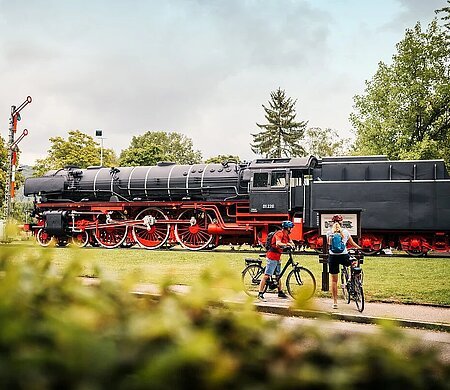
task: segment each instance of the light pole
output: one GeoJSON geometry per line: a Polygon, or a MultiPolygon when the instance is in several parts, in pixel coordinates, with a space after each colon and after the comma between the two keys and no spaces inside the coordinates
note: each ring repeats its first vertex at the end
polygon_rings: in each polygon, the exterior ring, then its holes
{"type": "Polygon", "coordinates": [[[98,129],[96,131],[95,129],[96,135],[96,137],[100,139],[101,146],[100,161],[100,166],[103,166],[103,143],[104,137],[102,137],[102,130],[98,129]]]}

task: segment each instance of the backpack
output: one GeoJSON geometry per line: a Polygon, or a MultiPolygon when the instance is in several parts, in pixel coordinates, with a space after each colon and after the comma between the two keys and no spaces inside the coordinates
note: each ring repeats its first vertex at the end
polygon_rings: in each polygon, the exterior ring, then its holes
{"type": "Polygon", "coordinates": [[[277,230],[270,232],[267,236],[265,245],[265,249],[268,251],[272,249],[273,249],[272,241],[273,237],[279,230],[277,230]]]}
{"type": "Polygon", "coordinates": [[[332,236],[330,250],[334,253],[342,253],[345,249],[346,246],[343,241],[340,233],[334,233],[332,236]]]}

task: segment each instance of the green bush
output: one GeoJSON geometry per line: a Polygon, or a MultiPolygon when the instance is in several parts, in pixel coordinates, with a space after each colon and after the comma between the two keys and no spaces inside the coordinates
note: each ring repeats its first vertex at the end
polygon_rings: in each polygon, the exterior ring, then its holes
{"type": "Polygon", "coordinates": [[[65,388],[86,389],[216,389],[259,388],[282,389],[314,388],[327,389],[378,387],[418,389],[448,388],[450,378],[448,365],[440,359],[438,352],[404,336],[399,330],[387,328],[375,336],[350,336],[322,331],[314,327],[301,327],[291,330],[276,320],[267,320],[255,311],[251,302],[239,308],[222,303],[222,288],[230,286],[226,272],[219,267],[206,271],[190,293],[179,295],[168,289],[169,281],[161,284],[161,299],[147,297],[139,298],[129,293],[133,280],[117,283],[105,281],[90,287],[84,286],[78,276],[82,268],[79,262],[73,261],[61,272],[56,272],[44,254],[27,262],[16,262],[17,252],[9,250],[0,252],[1,279],[0,285],[0,389],[47,389],[65,388]]]}

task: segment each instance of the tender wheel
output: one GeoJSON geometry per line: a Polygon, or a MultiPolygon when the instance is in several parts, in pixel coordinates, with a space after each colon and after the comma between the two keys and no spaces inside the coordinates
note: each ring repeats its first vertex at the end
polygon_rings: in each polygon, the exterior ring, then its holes
{"type": "Polygon", "coordinates": [[[166,215],[160,209],[152,208],[147,208],[139,213],[134,220],[142,220],[142,223],[133,226],[132,233],[135,240],[140,246],[149,249],[156,249],[162,246],[168,239],[170,231],[170,225],[164,222],[162,223],[158,223],[159,221],[163,221],[168,219],[166,215]]]}
{"type": "Polygon", "coordinates": [[[212,223],[212,219],[204,210],[187,210],[182,212],[178,218],[178,220],[186,220],[190,222],[177,224],[175,228],[175,235],[177,240],[180,244],[183,247],[190,250],[200,250],[209,246],[213,239],[213,235],[207,232],[207,227],[209,223],[212,223]]]}
{"type": "Polygon", "coordinates": [[[382,241],[383,241],[382,237],[377,236],[372,234],[367,234],[367,233],[362,235],[359,241],[359,245],[362,247],[361,251],[366,255],[370,255],[368,256],[379,254],[381,251],[382,246],[383,248],[382,241]]]}
{"type": "Polygon", "coordinates": [[[381,250],[376,250],[367,248],[363,248],[362,250],[361,248],[361,252],[365,255],[368,255],[369,256],[378,254],[380,251],[381,250]]]}
{"type": "MultiPolygon", "coordinates": [[[[259,286],[262,279],[264,275],[264,268],[256,264],[251,264],[245,268],[242,273],[242,278],[243,288],[245,293],[250,296],[256,296],[259,291],[259,286]]],[[[267,282],[264,289],[264,293],[267,289],[267,282]]]]}
{"type": "Polygon", "coordinates": [[[346,276],[343,272],[340,273],[341,281],[341,287],[344,299],[347,303],[348,305],[350,302],[350,296],[347,283],[346,276]]]}
{"type": "Polygon", "coordinates": [[[300,301],[305,301],[309,299],[314,295],[316,288],[316,282],[314,276],[311,271],[303,267],[296,267],[295,269],[291,270],[287,277],[286,282],[286,286],[289,293],[295,300],[300,301]]]}
{"type": "Polygon", "coordinates": [[[48,234],[44,229],[39,229],[36,236],[37,241],[41,246],[46,247],[47,247],[54,243],[54,241],[53,237],[48,234]]]}
{"type": "Polygon", "coordinates": [[[422,249],[418,250],[407,250],[406,253],[411,256],[414,257],[421,257],[425,255],[425,254],[422,250],[422,249]]]}
{"type": "Polygon", "coordinates": [[[88,244],[89,240],[89,234],[85,231],[80,231],[82,232],[77,232],[73,233],[70,242],[71,244],[79,248],[84,247],[88,244]]]}
{"type": "Polygon", "coordinates": [[[103,247],[110,249],[120,246],[125,239],[127,235],[128,229],[126,225],[119,225],[121,221],[120,219],[116,220],[112,219],[109,215],[105,215],[101,214],[98,218],[99,227],[94,230],[94,236],[97,242],[103,247]],[[112,226],[108,226],[109,223],[112,226]]]}

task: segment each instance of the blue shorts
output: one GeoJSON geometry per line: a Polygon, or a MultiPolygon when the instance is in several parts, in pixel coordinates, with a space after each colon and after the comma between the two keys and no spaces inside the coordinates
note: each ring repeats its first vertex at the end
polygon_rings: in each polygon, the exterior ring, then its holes
{"type": "Polygon", "coordinates": [[[268,259],[266,257],[267,263],[265,270],[265,274],[268,275],[273,275],[274,273],[277,275],[279,275],[281,270],[281,263],[280,261],[268,259]]]}

